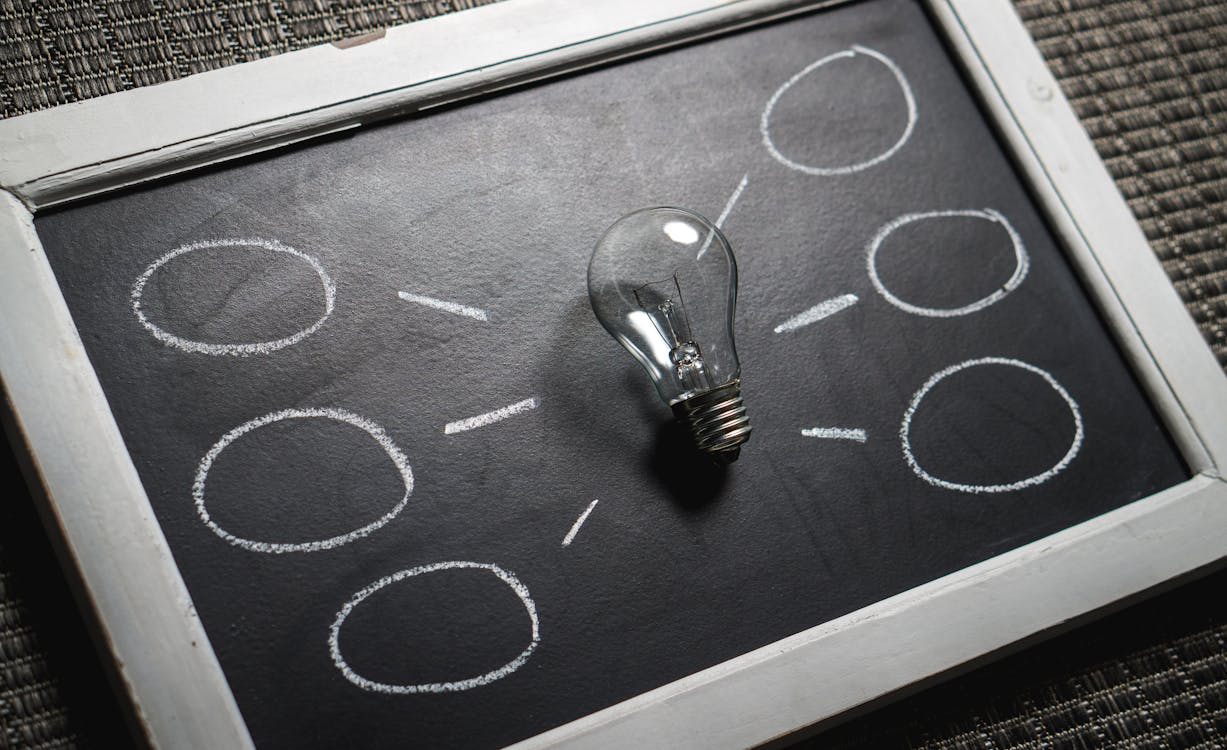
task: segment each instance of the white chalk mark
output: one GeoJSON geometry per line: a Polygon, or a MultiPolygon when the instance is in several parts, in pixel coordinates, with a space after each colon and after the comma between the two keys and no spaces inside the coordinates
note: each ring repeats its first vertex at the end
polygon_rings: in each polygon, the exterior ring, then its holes
{"type": "Polygon", "coordinates": [[[139,322],[164,344],[190,352],[213,355],[248,356],[254,354],[266,354],[295,344],[318,330],[332,313],[335,305],[336,288],[334,283],[316,258],[276,241],[256,238],[198,241],[180,246],[154,261],[136,280],[130,294],[132,308],[139,322]],[[147,282],[157,270],[173,259],[190,252],[219,247],[254,247],[295,256],[307,262],[319,276],[325,295],[325,309],[323,314],[316,322],[290,336],[272,341],[248,343],[216,344],[188,340],[167,332],[148,319],[142,308],[142,296],[147,282]]]}
{"type": "Polygon", "coordinates": [[[1084,427],[1080,410],[1076,402],[1064,388],[1050,373],[1035,366],[1016,359],[997,357],[985,357],[966,361],[946,368],[929,378],[912,399],[905,413],[899,433],[905,460],[916,475],[928,483],[948,489],[970,493],[1000,493],[1018,490],[1045,482],[1064,470],[1079,452],[1084,438],[1084,427]],[[938,382],[955,373],[968,368],[982,365],[1001,365],[1017,367],[1040,376],[1065,400],[1071,412],[1075,426],[1075,433],[1069,448],[1063,457],[1054,465],[1044,472],[1011,483],[992,485],[979,485],[951,482],[932,476],[920,466],[912,451],[909,434],[912,419],[923,398],[938,382]]]}
{"type": "Polygon", "coordinates": [[[808,437],[831,439],[837,439],[852,440],[864,444],[867,440],[867,434],[864,429],[854,428],[806,428],[801,430],[802,435],[808,437]]]}
{"type": "Polygon", "coordinates": [[[774,330],[777,334],[798,329],[823,319],[835,313],[845,309],[857,303],[860,299],[854,294],[845,294],[840,296],[826,300],[804,311],[776,326],[774,330]]]}
{"type": "Polygon", "coordinates": [[[913,314],[931,317],[952,317],[964,315],[981,310],[999,301],[1020,285],[1026,277],[1029,270],[1029,258],[1021,237],[1005,216],[990,207],[985,209],[947,210],[911,213],[900,216],[881,227],[868,245],[866,259],[868,275],[876,290],[891,304],[900,309],[913,314]],[[876,266],[876,261],[878,250],[887,237],[896,230],[908,224],[919,221],[940,218],[977,218],[997,223],[1005,230],[1012,244],[1016,265],[1013,273],[1003,285],[988,295],[967,305],[956,308],[932,308],[915,305],[902,300],[888,290],[880,278],[876,266]]]}
{"type": "Polygon", "coordinates": [[[790,168],[807,174],[823,176],[842,175],[858,172],[880,163],[891,157],[905,144],[912,134],[917,120],[917,110],[914,96],[909,83],[898,65],[887,56],[875,50],[858,45],[854,45],[849,49],[834,53],[811,63],[789,79],[771,96],[760,119],[760,129],[764,146],[777,161],[790,168]],[[858,54],[863,54],[883,64],[894,76],[903,94],[907,112],[907,122],[901,135],[890,148],[871,159],[850,165],[831,167],[818,167],[795,162],[782,154],[772,140],[770,133],[770,120],[772,112],[785,92],[804,77],[826,64],[842,59],[851,59],[858,54]]]}
{"type": "Polygon", "coordinates": [[[208,528],[231,544],[256,552],[277,554],[293,552],[331,549],[365,537],[386,524],[401,512],[407,504],[413,488],[414,478],[407,458],[382,428],[367,419],[345,411],[331,408],[316,408],[300,409],[292,408],[266,415],[247,422],[231,430],[212,446],[200,463],[192,487],[192,494],[198,515],[208,528]],[[368,433],[387,453],[401,477],[405,488],[404,494],[394,507],[377,520],[353,531],[322,540],[297,543],[266,542],[241,538],[225,530],[212,520],[205,504],[205,485],[209,471],[222,451],[240,437],[254,430],[282,420],[303,418],[325,418],[347,423],[368,433]]]}
{"type": "Polygon", "coordinates": [[[487,313],[483,310],[451,302],[399,290],[398,295],[402,300],[430,307],[457,315],[469,317],[481,321],[488,321],[487,313]]]}
{"type": "Polygon", "coordinates": [[[490,412],[448,423],[444,429],[444,434],[452,434],[470,430],[488,425],[535,408],[540,404],[536,396],[526,399],[490,412]]]}
{"type": "MultiPolygon", "coordinates": [[[[715,223],[716,228],[721,229],[725,221],[744,190],[748,182],[748,172],[742,178],[738,185],[728,200],[722,212],[719,216],[715,223]]],[[[696,260],[701,259],[708,249],[716,233],[709,231],[704,243],[696,256],[696,260]]]]}
{"type": "Polygon", "coordinates": [[[511,674],[526,662],[540,641],[538,615],[528,590],[515,576],[494,564],[459,561],[448,561],[403,570],[380,579],[357,592],[340,609],[331,627],[328,641],[330,653],[335,666],[349,682],[367,691],[389,694],[411,694],[457,692],[485,685],[511,674]],[[360,676],[348,665],[341,652],[339,642],[340,630],[346,619],[357,606],[378,590],[409,577],[450,569],[473,569],[489,571],[509,586],[523,604],[531,622],[531,639],[527,647],[516,657],[502,666],[476,677],[456,681],[415,684],[393,684],[377,682],[360,676]]]}
{"type": "Polygon", "coordinates": [[[732,209],[738,200],[748,183],[748,173],[743,176],[735,190],[728,200],[722,212],[715,223],[718,228],[722,228],[732,209]]]}
{"type": "Polygon", "coordinates": [[[597,504],[599,499],[594,499],[581,514],[572,526],[562,541],[562,546],[569,546],[572,542],[580,529],[597,504]]]}

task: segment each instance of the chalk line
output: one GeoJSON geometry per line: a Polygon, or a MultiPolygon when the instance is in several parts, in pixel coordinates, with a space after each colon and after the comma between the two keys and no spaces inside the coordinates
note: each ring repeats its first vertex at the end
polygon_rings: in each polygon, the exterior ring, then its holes
{"type": "Polygon", "coordinates": [[[876,290],[892,305],[906,312],[927,317],[956,317],[981,310],[999,301],[1019,286],[1026,277],[1029,269],[1029,258],[1020,235],[1005,216],[990,207],[985,209],[945,210],[911,213],[897,217],[880,228],[867,247],[866,260],[868,275],[876,290]],[[1012,244],[1016,265],[1013,274],[1003,285],[988,295],[967,305],[955,308],[932,308],[915,305],[902,300],[891,292],[880,279],[876,266],[876,258],[880,246],[891,233],[908,224],[919,221],[940,218],[975,218],[990,221],[999,225],[1005,230],[1012,244]]]}
{"type": "Polygon", "coordinates": [[[566,547],[571,544],[578,532],[599,501],[598,499],[594,499],[581,514],[569,530],[562,542],[562,546],[566,547]]]}
{"type": "Polygon", "coordinates": [[[272,413],[249,421],[229,431],[212,446],[200,463],[192,487],[192,494],[198,515],[207,527],[230,544],[257,552],[277,554],[302,551],[315,551],[334,548],[365,537],[386,524],[402,511],[407,504],[413,488],[414,479],[408,460],[383,429],[367,419],[342,410],[330,408],[317,408],[301,409],[293,408],[272,413]],[[302,418],[327,418],[346,423],[365,431],[383,448],[401,476],[405,489],[404,495],[396,505],[384,515],[373,522],[353,531],[322,540],[297,543],[282,543],[251,540],[239,537],[225,530],[212,520],[205,504],[205,487],[208,473],[219,455],[238,438],[254,430],[282,420],[302,418]]]}
{"type": "MultiPolygon", "coordinates": [[[[728,200],[722,212],[714,224],[718,229],[723,227],[725,221],[744,190],[748,182],[748,172],[742,178],[734,191],[728,200]]],[[[708,232],[708,235],[703,245],[696,256],[696,260],[701,259],[708,249],[715,234],[714,232],[708,232]]]]}
{"type": "Polygon", "coordinates": [[[854,294],[845,294],[840,296],[826,300],[804,311],[776,326],[774,330],[776,334],[798,329],[823,319],[835,313],[845,309],[857,303],[860,299],[854,294]]]}
{"type": "Polygon", "coordinates": [[[801,430],[802,436],[818,438],[852,440],[861,443],[867,442],[867,434],[864,429],[854,428],[805,428],[801,430]]]}
{"type": "Polygon", "coordinates": [[[130,293],[131,306],[139,322],[157,339],[165,344],[188,352],[215,355],[248,356],[254,354],[266,354],[295,344],[318,330],[332,313],[335,305],[336,288],[334,283],[316,258],[276,241],[256,238],[208,240],[185,244],[163,255],[146,268],[137,279],[130,293]],[[287,337],[271,341],[247,343],[215,344],[190,340],[169,333],[148,319],[142,308],[142,297],[146,284],[156,271],[170,261],[189,252],[220,247],[255,247],[291,255],[300,258],[309,264],[319,277],[324,291],[325,310],[322,316],[311,325],[287,337]]]}
{"type": "Polygon", "coordinates": [[[454,314],[471,318],[481,321],[488,321],[487,313],[480,309],[409,292],[399,291],[398,295],[401,300],[426,306],[454,314]]]}
{"type": "Polygon", "coordinates": [[[468,418],[448,423],[444,429],[444,434],[452,434],[482,427],[535,408],[539,405],[539,401],[535,396],[496,410],[468,418]]]}
{"type": "Polygon", "coordinates": [[[349,682],[367,691],[389,694],[408,694],[458,692],[491,683],[514,672],[528,660],[540,641],[538,613],[527,588],[512,574],[494,564],[462,561],[449,561],[415,567],[392,574],[370,584],[356,593],[342,606],[330,628],[328,643],[333,663],[349,682]],[[473,569],[489,571],[509,586],[523,604],[531,622],[531,640],[527,647],[516,657],[502,666],[476,677],[454,681],[416,684],[393,684],[374,681],[358,675],[345,660],[341,652],[339,642],[340,630],[346,619],[356,607],[378,590],[409,577],[450,569],[473,569]]]}
{"type": "Polygon", "coordinates": [[[1050,373],[1035,366],[1016,359],[997,357],[985,357],[962,362],[943,369],[929,378],[913,397],[905,413],[899,433],[905,460],[916,475],[928,483],[948,489],[970,493],[999,493],[1013,491],[1040,484],[1052,478],[1065,469],[1078,453],[1084,440],[1084,425],[1079,407],[1067,391],[1050,373]],[[1046,471],[1011,483],[992,485],[979,485],[950,482],[931,475],[920,466],[913,453],[910,441],[910,428],[913,417],[923,398],[938,382],[955,373],[968,368],[982,365],[1003,365],[1017,367],[1041,376],[1065,401],[1070,409],[1075,425],[1075,433],[1069,449],[1057,463],[1046,471]]]}
{"type": "Polygon", "coordinates": [[[770,98],[760,119],[760,130],[764,145],[776,161],[790,168],[807,174],[823,176],[852,174],[878,164],[894,155],[911,137],[917,120],[917,110],[913,92],[903,72],[891,58],[875,50],[854,44],[851,48],[824,57],[808,65],[785,82],[770,98]],[[833,167],[818,167],[795,162],[782,154],[771,139],[770,130],[770,118],[773,110],[785,92],[804,77],[821,67],[836,60],[853,58],[858,54],[865,55],[883,64],[894,76],[903,94],[907,112],[907,121],[901,136],[890,148],[869,160],[849,165],[833,167]]]}

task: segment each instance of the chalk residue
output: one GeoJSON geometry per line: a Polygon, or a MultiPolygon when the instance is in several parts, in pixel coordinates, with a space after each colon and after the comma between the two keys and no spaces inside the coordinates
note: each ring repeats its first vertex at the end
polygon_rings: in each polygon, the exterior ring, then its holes
{"type": "Polygon", "coordinates": [[[488,425],[535,408],[540,404],[536,397],[531,397],[499,409],[472,417],[448,423],[444,429],[444,434],[452,434],[470,430],[488,425]]]}
{"type": "Polygon", "coordinates": [[[845,294],[838,297],[826,300],[806,310],[776,326],[774,330],[776,334],[798,329],[823,319],[835,313],[845,309],[857,303],[860,299],[854,294],[845,294]]]}
{"type": "Polygon", "coordinates": [[[365,690],[387,694],[407,694],[457,692],[488,684],[512,673],[526,662],[540,641],[538,614],[528,590],[515,576],[494,564],[462,561],[448,561],[403,570],[375,581],[353,595],[340,609],[331,627],[328,641],[331,657],[336,667],[348,681],[365,690]],[[374,681],[358,675],[347,663],[340,649],[340,631],[346,619],[356,607],[378,590],[409,577],[450,569],[474,569],[488,571],[508,585],[521,601],[529,617],[531,628],[531,639],[526,648],[516,657],[502,666],[476,677],[447,682],[411,684],[393,684],[374,681]]]}
{"type": "Polygon", "coordinates": [[[484,310],[426,296],[400,291],[398,295],[400,299],[458,315],[472,318],[481,321],[488,321],[488,316],[484,310]]]}
{"type": "Polygon", "coordinates": [[[330,408],[310,408],[306,409],[286,409],[251,420],[229,431],[212,446],[200,463],[192,487],[192,494],[198,515],[207,527],[229,543],[252,551],[277,554],[302,551],[315,551],[334,548],[367,536],[384,525],[401,512],[408,502],[414,483],[413,474],[406,457],[382,428],[367,419],[342,410],[330,408]],[[225,530],[212,520],[205,503],[205,489],[208,473],[219,455],[236,440],[251,431],[282,420],[305,418],[326,418],[350,424],[364,431],[372,437],[388,455],[401,477],[405,488],[404,494],[396,505],[379,519],[356,530],[323,540],[293,543],[257,541],[239,537],[225,530]]]}

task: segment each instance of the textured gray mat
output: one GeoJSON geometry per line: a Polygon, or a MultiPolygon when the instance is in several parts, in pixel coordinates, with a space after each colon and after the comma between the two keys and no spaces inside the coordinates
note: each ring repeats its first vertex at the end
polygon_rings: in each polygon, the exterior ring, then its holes
{"type": "Polygon", "coordinates": [[[1154,249],[1221,363],[1227,365],[1227,70],[1227,3],[1204,0],[1017,0],[1016,5],[1139,220],[1154,249]]]}
{"type": "Polygon", "coordinates": [[[131,88],[150,85],[196,73],[361,34],[373,30],[489,3],[494,0],[293,0],[204,2],[200,0],[0,0],[0,116],[10,116],[131,88]]]}
{"type": "MultiPolygon", "coordinates": [[[[1143,226],[1157,255],[1222,364],[1227,361],[1227,0],[1016,0],[1016,5],[1143,226]]],[[[1217,575],[827,732],[809,744],[816,747],[1041,748],[1227,748],[1227,573],[1217,575]]],[[[204,2],[200,0],[0,0],[0,116],[11,116],[99,95],[156,83],[490,1],[297,0],[204,2]]],[[[110,747],[125,742],[116,707],[27,498],[10,492],[0,507],[0,747],[110,747]]]]}
{"type": "Polygon", "coordinates": [[[1092,748],[1227,748],[1227,597],[1227,574],[1219,573],[993,664],[831,730],[799,746],[835,750],[863,750],[882,747],[916,747],[931,750],[967,750],[977,748],[1078,750],[1092,748]]]}

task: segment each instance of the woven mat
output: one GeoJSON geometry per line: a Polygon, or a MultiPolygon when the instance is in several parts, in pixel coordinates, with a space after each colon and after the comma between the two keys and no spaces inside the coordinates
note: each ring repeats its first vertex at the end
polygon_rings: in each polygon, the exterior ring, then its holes
{"type": "Polygon", "coordinates": [[[366,33],[374,30],[485,4],[494,0],[225,0],[216,3],[199,0],[0,0],[0,115],[5,117],[146,85],[366,33]]]}
{"type": "Polygon", "coordinates": [[[1155,251],[1222,365],[1227,366],[1227,109],[1227,3],[1208,0],[1016,0],[1017,7],[1140,222],[1155,251]]]}
{"type": "Polygon", "coordinates": [[[1227,748],[1227,574],[1219,573],[1079,629],[841,725],[796,747],[835,750],[906,747],[934,750],[1009,749],[1088,750],[1094,748],[1227,748]]]}
{"type": "MultiPolygon", "coordinates": [[[[1162,263],[1220,362],[1227,362],[1227,0],[1015,0],[1016,5],[1135,212],[1162,263]]],[[[1037,748],[1227,748],[1227,574],[1221,573],[833,729],[806,744],[816,747],[1037,748]]],[[[0,116],[4,117],[159,82],[489,2],[485,0],[229,0],[214,3],[201,0],[0,0],[0,116]]],[[[0,744],[15,748],[114,747],[128,743],[119,712],[28,499],[21,495],[0,501],[0,744]]],[[[0,472],[11,459],[0,449],[0,472]]]]}

